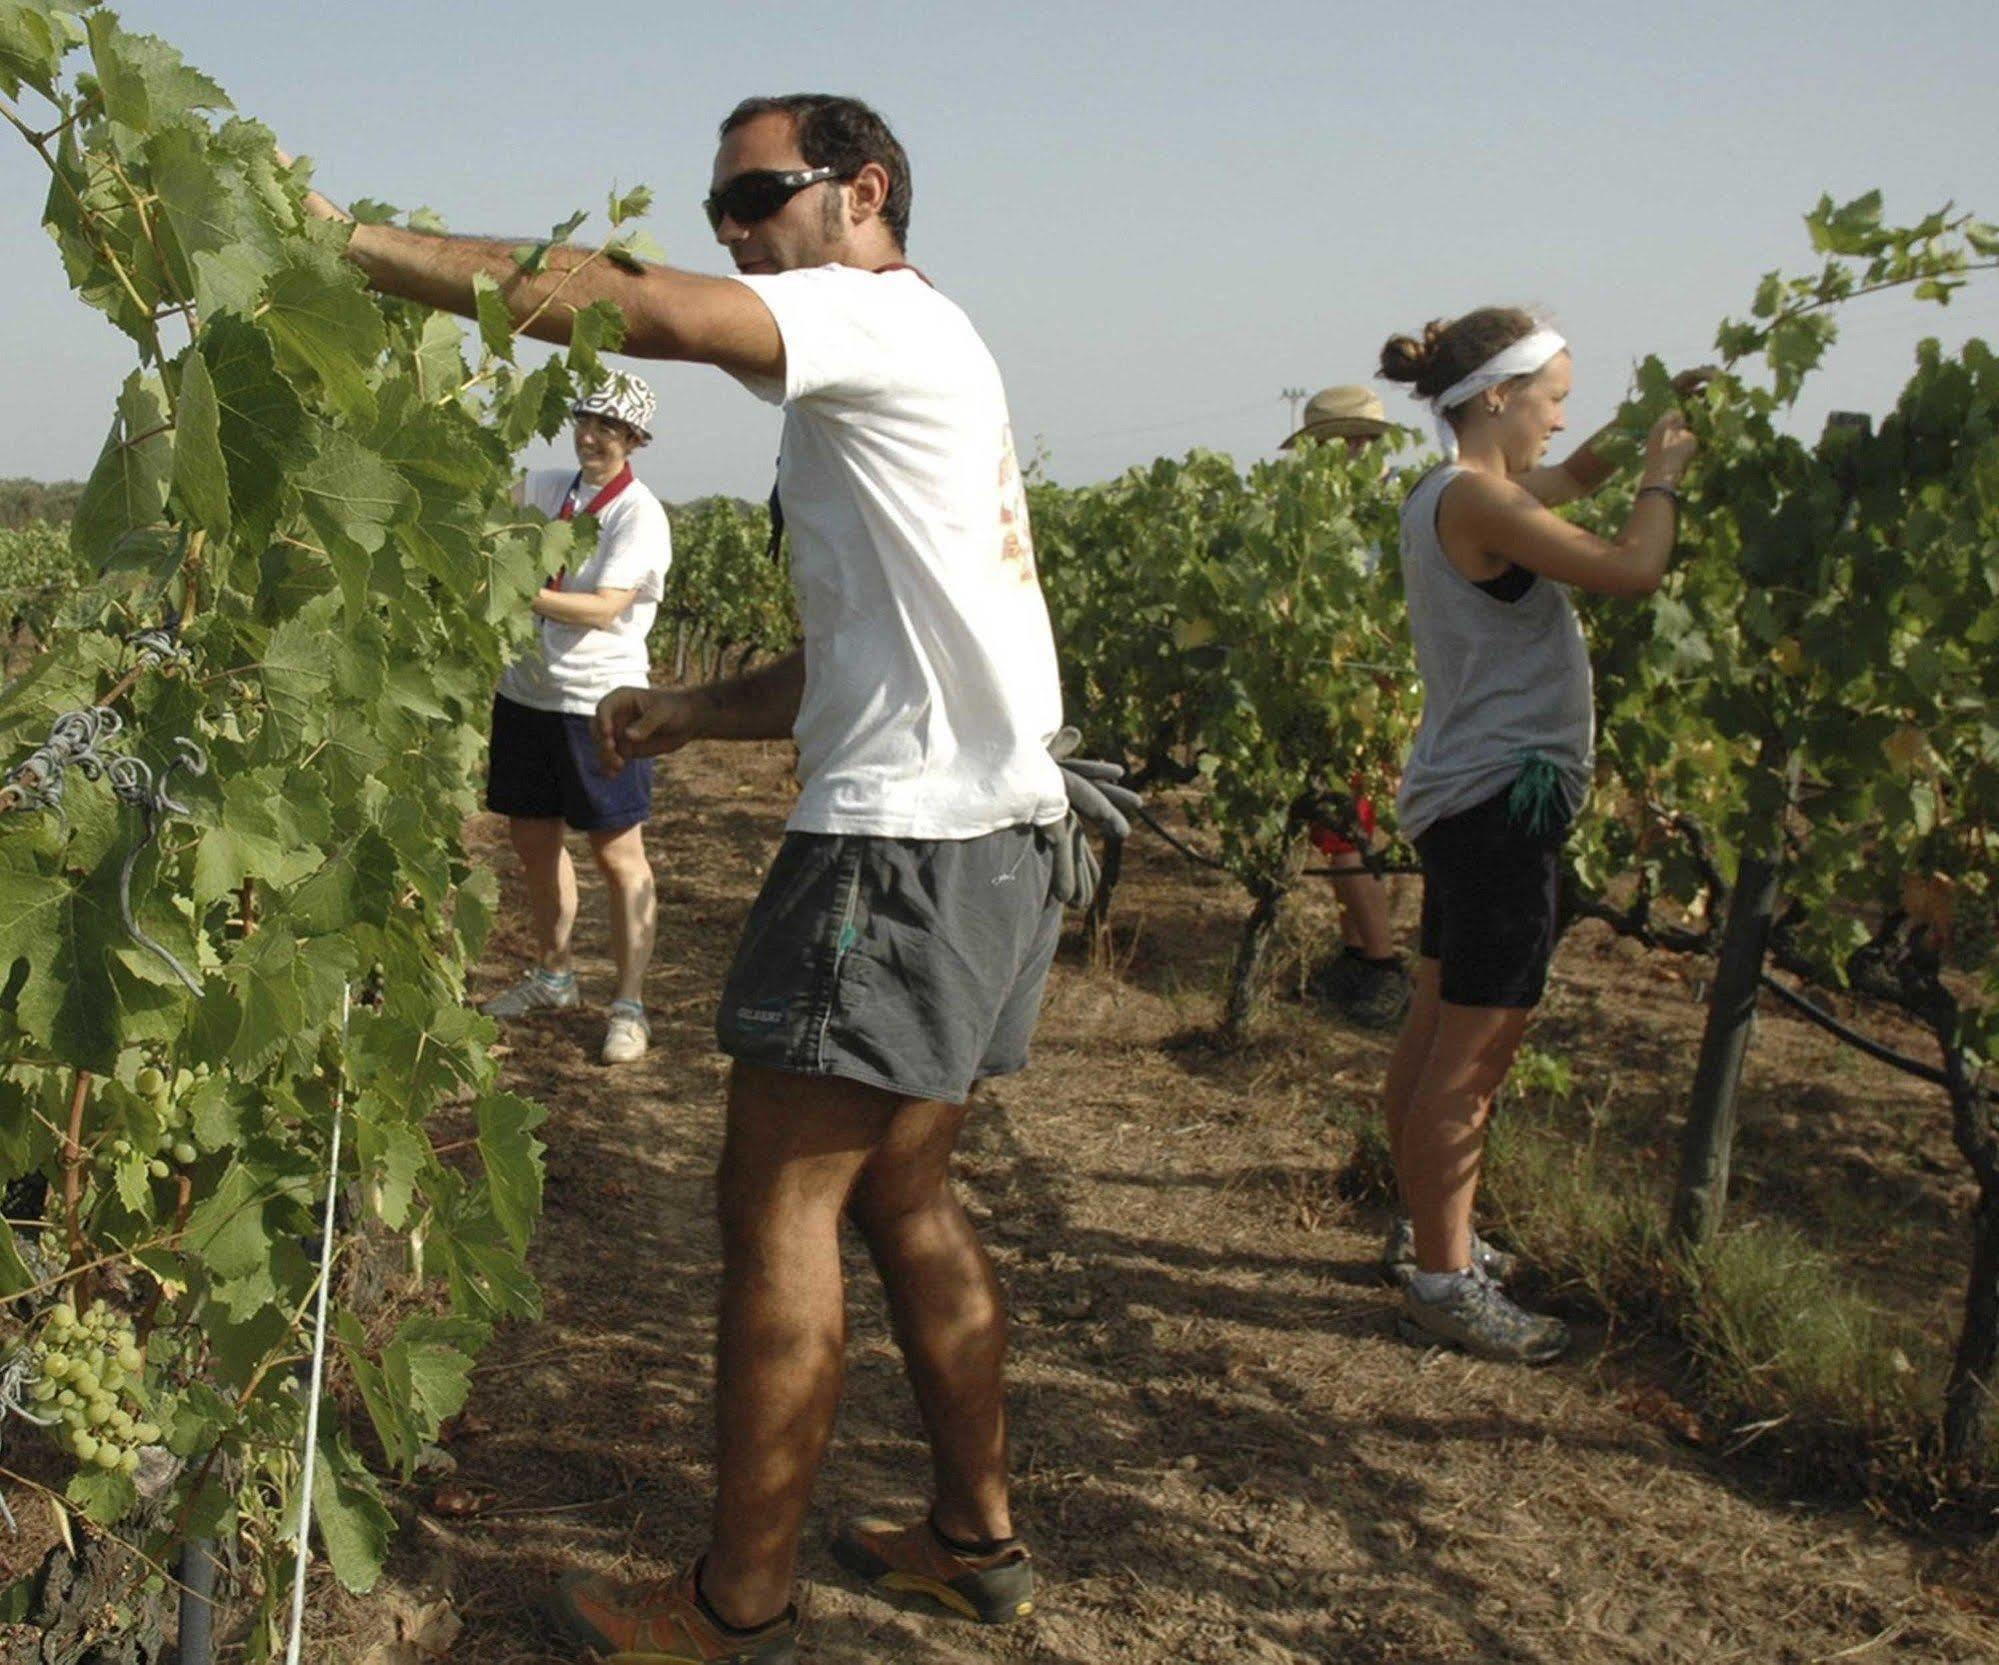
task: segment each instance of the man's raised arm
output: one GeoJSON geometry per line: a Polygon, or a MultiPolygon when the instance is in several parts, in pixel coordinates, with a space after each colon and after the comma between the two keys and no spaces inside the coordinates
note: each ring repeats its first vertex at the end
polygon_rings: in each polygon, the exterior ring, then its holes
{"type": "Polygon", "coordinates": [[[476,316],[475,278],[484,274],[496,283],[516,323],[534,338],[566,345],[575,311],[596,301],[610,301],[626,319],[626,335],[621,351],[634,356],[710,363],[736,374],[781,379],[784,372],[783,340],[765,304],[745,284],[652,264],[628,265],[567,244],[551,248],[537,271],[523,273],[514,257],[519,240],[437,235],[386,224],[358,223],[315,190],[306,192],[305,205],[315,216],[352,225],[346,253],[378,291],[466,317],[476,316]]]}

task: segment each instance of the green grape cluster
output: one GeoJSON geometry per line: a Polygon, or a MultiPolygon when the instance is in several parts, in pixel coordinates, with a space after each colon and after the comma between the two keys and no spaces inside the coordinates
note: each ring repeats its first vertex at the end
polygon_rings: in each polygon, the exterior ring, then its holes
{"type": "MultiPolygon", "coordinates": [[[[169,1162],[183,1166],[193,1163],[200,1153],[191,1136],[191,1119],[183,1101],[186,1094],[209,1074],[209,1065],[199,1064],[192,1070],[178,1069],[170,1083],[163,1069],[149,1064],[138,1070],[133,1089],[148,1102],[159,1118],[161,1135],[148,1155],[147,1170],[154,1179],[166,1178],[171,1170],[169,1162]]],[[[115,1164],[131,1159],[136,1147],[123,1136],[113,1139],[106,1148],[109,1157],[115,1164]]]]}
{"type": "Polygon", "coordinates": [[[27,1395],[41,1414],[54,1417],[58,1441],[82,1464],[129,1475],[138,1469],[140,1449],[159,1442],[161,1430],[145,1416],[149,1408],[144,1379],[145,1360],[130,1321],[99,1298],[81,1315],[66,1301],[55,1306],[31,1351],[35,1374],[27,1395]]]}

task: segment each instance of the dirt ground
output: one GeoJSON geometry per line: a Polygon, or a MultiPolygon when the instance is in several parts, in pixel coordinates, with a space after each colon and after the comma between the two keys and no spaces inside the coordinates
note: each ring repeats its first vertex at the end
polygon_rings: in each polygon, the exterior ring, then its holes
{"type": "MultiPolygon", "coordinates": [[[[1999,1552],[1906,1537],[1872,1516],[1785,1495],[1677,1432],[1671,1361],[1655,1347],[1590,1333],[1573,1361],[1534,1373],[1411,1348],[1394,1337],[1391,1296],[1371,1276],[1384,1218],[1343,1198],[1353,1138],[1332,1107],[1371,1096],[1387,1048],[1301,1001],[1273,998],[1254,1046],[1232,1055],[1205,1043],[1243,904],[1230,885],[1147,841],[1133,846],[1108,954],[1065,942],[1029,1070],[985,1091],[959,1171],[1013,1303],[1011,1391],[1017,1518],[1039,1557],[1040,1611],[994,1632],[904,1614],[845,1587],[823,1544],[838,1515],[860,1506],[922,1507],[926,1462],[878,1291],[858,1246],[851,1251],[849,1377],[802,1558],[803,1658],[814,1661],[1277,1662],[1999,1660],[1999,1552]]],[[[716,1238],[710,1207],[725,1062],[712,1046],[711,1008],[738,926],[777,838],[789,796],[787,747],[701,749],[663,763],[650,839],[661,895],[650,1057],[614,1072],[596,1062],[602,1010],[555,1014],[515,1030],[507,1083],[549,1105],[546,1219],[532,1257],[548,1312],[496,1339],[449,1451],[457,1473],[394,1493],[403,1526],[389,1581],[369,1599],[322,1598],[311,1656],[395,1665],[431,1654],[391,1647],[393,1625],[468,1665],[569,1660],[536,1606],[558,1570],[579,1563],[638,1577],[668,1573],[701,1546],[706,1503],[716,1238]]],[[[1753,1067],[1751,1144],[1790,1139],[1804,1164],[1872,1161],[1883,1206],[1931,1211],[1937,1255],[1957,1267],[1948,1146],[1897,1121],[1910,1089],[1791,1024],[1753,1067]]],[[[1676,977],[1588,927],[1565,943],[1538,1042],[1613,1071],[1625,1110],[1654,1115],[1664,1140],[1700,1015],[1676,977]]],[[[508,905],[482,971],[482,992],[513,976],[526,944],[518,882],[497,821],[478,823],[474,840],[506,877],[508,905]]],[[[601,895],[586,871],[580,940],[586,1000],[609,989],[601,895]]],[[[1300,911],[1278,973],[1296,983],[1296,943],[1330,940],[1329,896],[1300,911]]],[[[1932,1262],[1918,1282],[1941,1315],[1950,1289],[1932,1262]]]]}

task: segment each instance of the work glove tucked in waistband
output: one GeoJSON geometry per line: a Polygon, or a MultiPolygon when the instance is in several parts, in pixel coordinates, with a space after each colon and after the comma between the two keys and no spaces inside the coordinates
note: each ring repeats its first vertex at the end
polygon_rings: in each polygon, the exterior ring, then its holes
{"type": "Polygon", "coordinates": [[[1121,765],[1107,761],[1078,759],[1071,755],[1082,738],[1078,729],[1065,726],[1052,740],[1048,749],[1060,768],[1069,807],[1062,821],[1049,829],[1055,845],[1055,866],[1051,894],[1066,906],[1088,909],[1096,893],[1101,869],[1085,832],[1092,829],[1103,839],[1123,841],[1131,832],[1128,816],[1141,810],[1143,801],[1137,793],[1119,784],[1125,772],[1121,765]]]}

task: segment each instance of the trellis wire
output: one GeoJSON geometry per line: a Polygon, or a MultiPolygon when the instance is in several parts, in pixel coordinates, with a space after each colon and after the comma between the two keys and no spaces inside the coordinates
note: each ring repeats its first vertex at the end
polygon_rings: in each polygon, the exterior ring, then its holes
{"type": "Polygon", "coordinates": [[[310,1530],[319,1415],[324,1383],[324,1359],[345,1090],[345,1064],[351,1013],[351,984],[343,985],[341,1023],[341,1062],[334,1089],[328,1178],[319,1259],[319,1273],[301,1477],[297,1544],[286,1665],[299,1665],[310,1545],[310,1530]]]}

